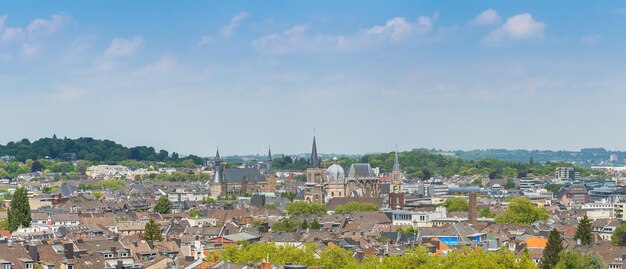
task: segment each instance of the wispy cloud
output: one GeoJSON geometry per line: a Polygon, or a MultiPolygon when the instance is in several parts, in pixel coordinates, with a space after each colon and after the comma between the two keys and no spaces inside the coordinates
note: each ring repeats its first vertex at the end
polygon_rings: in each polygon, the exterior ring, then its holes
{"type": "Polygon", "coordinates": [[[23,55],[27,58],[33,58],[39,54],[40,50],[39,46],[29,43],[25,43],[22,45],[22,49],[23,55]]]}
{"type": "Polygon", "coordinates": [[[544,38],[544,31],[546,27],[544,22],[533,19],[532,15],[528,13],[522,13],[508,18],[506,22],[503,25],[486,36],[483,41],[487,44],[492,45],[497,45],[505,42],[512,41],[526,40],[533,39],[538,40],[544,38]]]}
{"type": "Polygon", "coordinates": [[[626,7],[623,7],[619,8],[615,8],[611,10],[610,9],[610,13],[618,15],[626,15],[626,7]]]}
{"type": "Polygon", "coordinates": [[[246,19],[249,15],[250,14],[246,12],[242,12],[232,17],[230,23],[220,29],[220,35],[226,37],[228,37],[234,34],[236,30],[240,25],[242,21],[246,19]]]}
{"type": "Polygon", "coordinates": [[[137,76],[141,76],[153,74],[165,74],[171,71],[176,66],[177,62],[176,57],[167,56],[163,56],[156,62],[152,64],[143,67],[135,71],[133,75],[137,76]]]}
{"type": "Polygon", "coordinates": [[[585,35],[587,36],[583,36],[580,41],[584,45],[588,45],[588,46],[597,44],[601,39],[601,35],[585,35]]]}
{"type": "Polygon", "coordinates": [[[114,58],[124,56],[131,56],[141,50],[145,45],[145,41],[141,36],[136,36],[131,39],[116,38],[112,40],[112,41],[108,48],[104,51],[104,56],[110,58],[114,58]]]}
{"type": "Polygon", "coordinates": [[[50,19],[46,20],[47,19],[36,19],[31,22],[26,28],[29,36],[40,35],[48,35],[56,32],[65,24],[72,21],[72,17],[68,14],[64,13],[60,13],[58,14],[52,15],[50,19]]]}
{"type": "Polygon", "coordinates": [[[4,27],[4,23],[5,24],[8,17],[7,15],[0,15],[0,30],[4,27]]]}
{"type": "Polygon", "coordinates": [[[56,92],[52,94],[53,99],[57,100],[58,101],[67,102],[76,100],[81,98],[87,94],[87,93],[88,92],[83,89],[75,87],[69,86],[60,86],[56,92]]]}
{"type": "Polygon", "coordinates": [[[23,35],[24,33],[22,29],[17,27],[10,27],[5,30],[0,39],[3,41],[1,42],[9,42],[20,39],[23,35]]]}
{"type": "Polygon", "coordinates": [[[375,25],[367,28],[361,29],[352,34],[328,35],[311,33],[311,24],[299,24],[285,30],[260,37],[252,41],[252,47],[261,52],[272,54],[278,54],[289,53],[299,51],[342,51],[367,48],[390,42],[395,43],[411,39],[424,34],[432,32],[435,26],[435,22],[439,15],[436,11],[432,16],[420,16],[415,22],[411,22],[403,17],[395,17],[389,20],[384,25],[375,25]]]}
{"type": "Polygon", "coordinates": [[[495,9],[488,9],[482,12],[473,19],[468,22],[468,25],[473,26],[481,26],[498,24],[500,21],[500,17],[495,9]]]}
{"type": "Polygon", "coordinates": [[[207,35],[201,36],[199,41],[195,45],[199,47],[216,43],[220,39],[226,39],[234,35],[237,29],[241,24],[244,20],[250,16],[250,14],[246,12],[242,12],[232,17],[228,25],[221,27],[216,35],[216,37],[211,35],[207,35]]]}

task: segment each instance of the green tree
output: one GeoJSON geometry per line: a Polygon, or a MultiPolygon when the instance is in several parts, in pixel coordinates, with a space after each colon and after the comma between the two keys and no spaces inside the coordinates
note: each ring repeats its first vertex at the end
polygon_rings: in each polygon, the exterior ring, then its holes
{"type": "Polygon", "coordinates": [[[76,162],[76,164],[75,171],[81,176],[85,176],[86,174],[87,169],[90,165],[90,163],[88,161],[84,160],[80,160],[76,162]]]}
{"type": "Polygon", "coordinates": [[[497,223],[506,223],[525,224],[527,225],[540,220],[544,220],[548,219],[548,214],[546,209],[542,207],[538,207],[534,204],[528,199],[524,198],[514,198],[509,201],[508,209],[504,213],[499,215],[494,218],[497,223]]]}
{"type": "Polygon", "coordinates": [[[442,206],[446,207],[447,211],[450,212],[464,212],[468,211],[468,204],[467,200],[463,198],[451,197],[452,198],[447,198],[443,203],[438,205],[438,206],[442,206]]]}
{"type": "Polygon", "coordinates": [[[163,238],[161,233],[160,226],[155,220],[151,218],[145,225],[144,231],[142,237],[143,240],[150,241],[158,241],[163,240],[163,238]]]}
{"type": "Polygon", "coordinates": [[[297,194],[296,192],[284,192],[279,195],[283,198],[287,198],[289,201],[293,202],[297,194]]]}
{"type": "Polygon", "coordinates": [[[14,231],[21,227],[30,227],[32,219],[31,218],[31,212],[26,189],[22,187],[18,187],[15,191],[12,198],[10,207],[7,214],[8,214],[7,223],[8,221],[8,228],[10,231],[14,231]]]}
{"type": "Polygon", "coordinates": [[[480,217],[487,218],[493,218],[495,217],[495,213],[491,211],[489,207],[484,207],[480,212],[480,217]]]}
{"type": "Polygon", "coordinates": [[[206,204],[213,204],[215,203],[215,199],[212,198],[207,196],[208,197],[204,197],[203,199],[203,203],[206,204]]]}
{"type": "Polygon", "coordinates": [[[396,229],[397,232],[402,232],[404,234],[417,234],[418,230],[416,229],[412,226],[407,226],[406,228],[398,227],[396,229]]]}
{"type": "Polygon", "coordinates": [[[328,269],[358,268],[358,264],[354,258],[353,259],[351,253],[337,246],[331,246],[320,253],[319,264],[328,269]]]}
{"type": "Polygon", "coordinates": [[[616,228],[611,237],[611,240],[614,245],[625,246],[626,244],[626,224],[622,224],[616,228]]]}
{"type": "Polygon", "coordinates": [[[303,225],[299,222],[288,218],[286,218],[274,223],[271,227],[272,231],[279,231],[292,232],[303,225]]]}
{"type": "Polygon", "coordinates": [[[563,249],[562,241],[563,240],[558,230],[555,227],[549,234],[548,241],[546,247],[543,252],[543,257],[541,261],[541,269],[550,269],[555,268],[560,258],[560,254],[563,249]]]}
{"type": "Polygon", "coordinates": [[[325,214],[328,210],[325,204],[317,203],[310,203],[303,201],[295,201],[287,206],[286,210],[289,214],[293,216],[302,215],[316,215],[325,214]]]}
{"type": "Polygon", "coordinates": [[[334,212],[338,214],[343,214],[355,212],[364,212],[377,211],[380,209],[379,208],[376,204],[364,202],[365,203],[353,202],[349,202],[348,204],[336,206],[334,212]]]}
{"type": "Polygon", "coordinates": [[[300,225],[300,229],[308,229],[309,227],[309,225],[306,219],[302,221],[300,225]]]}
{"type": "Polygon", "coordinates": [[[574,239],[581,240],[581,244],[584,245],[591,245],[593,239],[592,226],[591,220],[590,220],[586,214],[585,214],[578,224],[577,228],[575,232],[574,239]]]}
{"type": "Polygon", "coordinates": [[[157,201],[157,203],[154,209],[154,212],[162,214],[167,214],[171,212],[171,207],[170,202],[167,196],[161,196],[157,201]]]}
{"type": "Polygon", "coordinates": [[[546,184],[545,187],[545,189],[555,194],[557,194],[561,189],[562,185],[560,184],[546,184]]]}
{"type": "Polygon", "coordinates": [[[195,218],[204,217],[204,214],[201,212],[195,209],[191,209],[188,213],[188,216],[191,218],[195,218]]]}
{"type": "Polygon", "coordinates": [[[514,179],[510,178],[508,178],[505,183],[505,184],[504,188],[507,189],[511,189],[515,188],[515,183],[514,179]]]}
{"type": "Polygon", "coordinates": [[[316,230],[321,229],[321,225],[320,224],[317,220],[318,219],[314,219],[310,226],[311,229],[315,229],[316,230]]]}
{"type": "Polygon", "coordinates": [[[566,251],[568,250],[560,252],[559,262],[552,268],[557,269],[601,269],[606,268],[603,262],[601,257],[598,257],[598,255],[593,253],[589,253],[587,254],[574,251],[566,251]]]}

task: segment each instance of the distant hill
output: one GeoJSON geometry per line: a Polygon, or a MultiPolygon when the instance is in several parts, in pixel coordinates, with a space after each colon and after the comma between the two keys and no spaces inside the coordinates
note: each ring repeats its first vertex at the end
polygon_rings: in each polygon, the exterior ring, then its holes
{"type": "MultiPolygon", "coordinates": [[[[29,159],[34,160],[48,158],[48,159],[69,160],[86,160],[96,162],[110,162],[112,163],[125,160],[150,161],[175,161],[179,159],[179,155],[175,152],[171,153],[165,150],[156,151],[153,147],[139,146],[129,148],[110,140],[103,140],[86,137],[74,139],[67,138],[59,139],[55,136],[51,138],[42,138],[32,142],[27,139],[23,139],[17,142],[10,142],[5,145],[0,145],[0,156],[8,155],[13,157],[17,160],[23,162],[29,159]]],[[[198,164],[202,163],[204,159],[192,155],[185,158],[191,159],[198,164]]]]}

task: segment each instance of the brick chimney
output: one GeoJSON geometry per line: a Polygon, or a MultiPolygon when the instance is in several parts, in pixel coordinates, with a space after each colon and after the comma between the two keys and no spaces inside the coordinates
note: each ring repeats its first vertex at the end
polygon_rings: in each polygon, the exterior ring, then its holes
{"type": "Polygon", "coordinates": [[[473,192],[469,194],[469,198],[468,221],[470,224],[475,225],[477,224],[477,193],[473,192]]]}

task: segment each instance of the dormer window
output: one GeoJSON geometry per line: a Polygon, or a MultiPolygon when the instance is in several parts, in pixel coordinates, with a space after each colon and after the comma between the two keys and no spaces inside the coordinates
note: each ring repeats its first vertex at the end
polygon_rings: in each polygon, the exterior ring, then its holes
{"type": "Polygon", "coordinates": [[[3,269],[11,269],[11,264],[9,263],[3,263],[2,266],[3,269]]]}
{"type": "Polygon", "coordinates": [[[27,262],[26,264],[25,262],[26,268],[27,269],[33,269],[34,266],[32,262],[27,262]]]}

